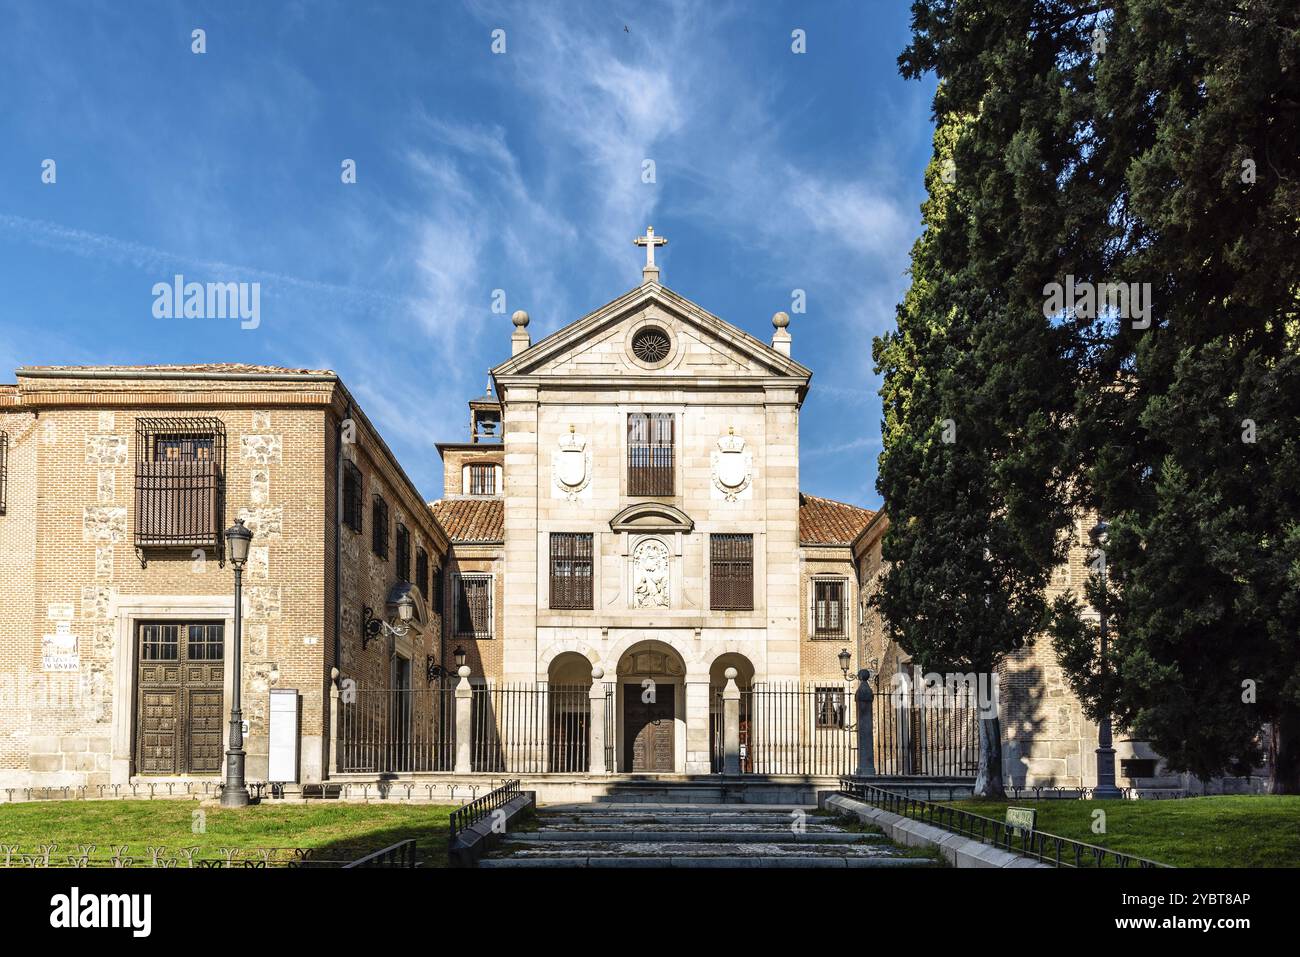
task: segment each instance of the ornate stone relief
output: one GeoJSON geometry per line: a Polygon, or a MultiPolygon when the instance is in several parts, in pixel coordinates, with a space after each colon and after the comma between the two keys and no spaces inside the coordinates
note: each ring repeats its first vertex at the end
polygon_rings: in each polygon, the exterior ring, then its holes
{"type": "Polygon", "coordinates": [[[571,424],[568,432],[558,441],[558,446],[552,453],[553,490],[555,497],[562,497],[575,502],[589,486],[591,474],[591,451],[585,436],[577,433],[571,424]]]}
{"type": "Polygon", "coordinates": [[[712,475],[715,497],[721,497],[730,502],[734,502],[750,489],[753,471],[752,454],[746,447],[744,439],[734,434],[734,429],[728,429],[729,434],[718,439],[717,448],[711,455],[712,475]]]}
{"type": "Polygon", "coordinates": [[[670,607],[670,580],[669,551],[666,545],[657,539],[646,539],[638,544],[633,553],[633,606],[638,608],[670,607]]]}

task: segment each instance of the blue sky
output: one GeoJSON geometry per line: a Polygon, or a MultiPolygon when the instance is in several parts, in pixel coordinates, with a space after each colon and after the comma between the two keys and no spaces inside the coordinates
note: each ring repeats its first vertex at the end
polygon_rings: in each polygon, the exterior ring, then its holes
{"type": "Polygon", "coordinates": [[[442,493],[435,442],[464,440],[466,399],[483,393],[487,370],[509,353],[509,311],[528,309],[535,341],[637,285],[644,254],[630,243],[651,222],[671,243],[657,254],[665,284],[764,341],[773,311],[791,308],[792,289],[807,290],[807,313],[793,316],[794,356],[815,372],[801,420],[801,483],[807,492],[875,507],[880,410],[869,339],[892,323],[918,221],[931,136],[932,82],[903,82],[894,62],[909,37],[905,2],[597,3],[91,3],[2,1],[0,5],[0,382],[18,365],[237,361],[338,370],[429,499],[442,493]],[[178,273],[198,282],[260,282],[262,322],[253,330],[227,319],[155,319],[152,286],[178,273]],[[505,290],[507,315],[492,313],[492,290],[505,290]],[[356,160],[357,183],[341,183],[343,160],[356,160]],[[794,29],[806,30],[807,53],[791,52],[794,29]],[[190,52],[195,28],[206,30],[206,53],[190,52]],[[56,183],[41,183],[45,159],[56,160],[56,183]],[[506,53],[490,50],[495,29],[505,30],[506,53]],[[645,159],[655,161],[655,183],[641,182],[645,159]]]}

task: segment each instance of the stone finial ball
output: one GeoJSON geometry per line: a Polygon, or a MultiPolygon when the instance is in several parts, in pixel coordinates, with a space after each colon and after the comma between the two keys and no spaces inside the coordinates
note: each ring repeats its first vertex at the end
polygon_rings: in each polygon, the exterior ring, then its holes
{"type": "Polygon", "coordinates": [[[783,311],[777,311],[772,318],[772,323],[774,328],[781,329],[788,327],[790,320],[789,315],[783,311]]]}
{"type": "Polygon", "coordinates": [[[591,675],[593,679],[601,679],[604,675],[604,671],[602,667],[597,665],[592,668],[591,675]]]}
{"type": "Polygon", "coordinates": [[[516,327],[523,328],[528,326],[530,319],[529,315],[526,311],[521,309],[514,312],[511,318],[513,323],[516,327]]]}
{"type": "Polygon", "coordinates": [[[463,665],[459,667],[457,672],[459,677],[464,678],[468,678],[471,672],[468,665],[463,665]]]}
{"type": "Polygon", "coordinates": [[[737,669],[733,667],[727,667],[724,672],[724,677],[728,680],[734,680],[738,675],[737,669]]]}

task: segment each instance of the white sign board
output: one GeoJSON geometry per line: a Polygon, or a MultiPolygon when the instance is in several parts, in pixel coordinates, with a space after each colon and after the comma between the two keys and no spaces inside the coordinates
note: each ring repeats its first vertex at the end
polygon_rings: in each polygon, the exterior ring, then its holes
{"type": "Polygon", "coordinates": [[[42,637],[42,670],[48,672],[80,671],[79,646],[78,639],[71,631],[71,624],[67,621],[57,621],[55,634],[47,634],[42,637]]]}
{"type": "Polygon", "coordinates": [[[298,777],[299,709],[299,696],[296,689],[270,689],[268,782],[296,782],[298,777]]]}

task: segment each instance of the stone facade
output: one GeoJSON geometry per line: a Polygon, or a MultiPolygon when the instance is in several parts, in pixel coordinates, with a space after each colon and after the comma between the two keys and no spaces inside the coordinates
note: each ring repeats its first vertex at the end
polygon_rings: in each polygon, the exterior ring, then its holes
{"type": "MultiPolygon", "coordinates": [[[[535,345],[527,338],[528,315],[516,313],[511,358],[491,371],[502,425],[500,440],[480,438],[474,421],[488,400],[471,401],[471,442],[441,444],[446,491],[432,509],[453,542],[451,564],[458,572],[493,574],[494,634],[474,641],[454,634],[454,616],[448,615],[448,637],[466,648],[475,680],[524,684],[586,682],[598,668],[615,688],[615,768],[632,770],[622,737],[623,714],[632,685],[647,680],[673,686],[673,765],[669,770],[702,774],[710,771],[710,704],[726,666],[736,666],[743,684],[844,684],[837,653],[852,646],[856,587],[851,540],[872,513],[848,505],[850,533],[828,538],[800,530],[804,503],[798,487],[798,420],[811,373],[789,357],[790,336],[780,321],[770,348],[659,284],[657,272],[642,285],[535,345]],[[637,495],[629,473],[629,416],[640,413],[671,416],[673,454],[671,494],[637,495]],[[752,535],[753,608],[720,611],[710,599],[710,536],[713,532],[752,535]],[[569,533],[592,536],[591,608],[551,607],[550,536],[569,533]],[[845,627],[832,638],[813,634],[813,581],[829,578],[843,582],[845,627]],[[475,496],[466,479],[471,464],[501,467],[492,496],[475,496]],[[663,346],[649,358],[638,355],[632,342],[646,328],[662,334],[663,346]],[[486,532],[481,497],[498,500],[500,529],[486,532]]],[[[446,581],[442,600],[453,601],[454,584],[446,581]]]]}
{"type": "MultiPolygon", "coordinates": [[[[226,445],[217,530],[242,517],[254,535],[243,579],[243,707],[249,780],[266,779],[269,689],[297,689],[301,700],[298,780],[319,781],[327,774],[330,672],[387,687],[390,655],[405,653],[423,677],[425,656],[434,653],[441,622],[421,602],[419,619],[397,650],[380,641],[361,651],[360,605],[382,611],[397,577],[392,561],[374,561],[369,546],[369,514],[361,536],[340,524],[337,450],[361,467],[367,497],[378,492],[389,500],[394,521],[405,521],[436,569],[447,552],[447,539],[381,439],[333,373],[234,366],[29,368],[18,370],[16,385],[0,387],[0,429],[9,434],[7,508],[0,525],[0,787],[122,784],[140,777],[140,624],[210,622],[224,626],[224,680],[219,711],[223,749],[232,686],[233,574],[217,536],[201,547],[137,548],[139,420],[181,417],[219,424],[226,445]],[[335,602],[335,568],[342,605],[335,602]],[[355,439],[340,446],[342,431],[355,439]]],[[[179,776],[217,779],[220,771],[179,776]]]]}

